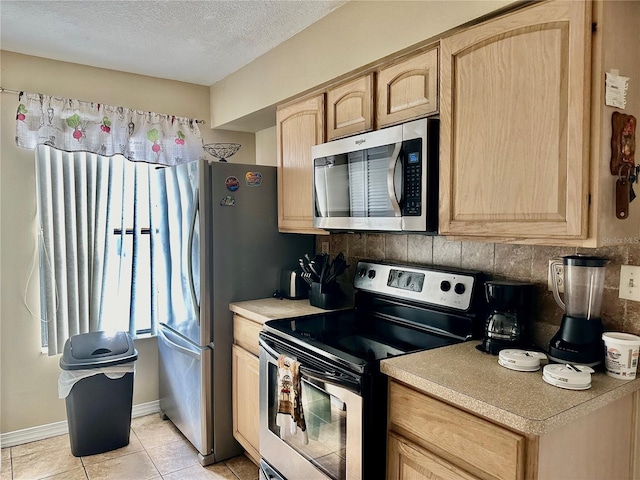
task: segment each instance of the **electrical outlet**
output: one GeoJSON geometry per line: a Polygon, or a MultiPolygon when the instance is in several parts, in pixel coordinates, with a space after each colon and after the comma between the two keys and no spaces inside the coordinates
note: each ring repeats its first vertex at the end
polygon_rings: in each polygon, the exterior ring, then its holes
{"type": "MultiPolygon", "coordinates": [[[[564,266],[561,262],[560,264],[556,264],[554,268],[556,269],[558,286],[558,293],[564,293],[564,266]]],[[[561,259],[549,259],[548,278],[548,290],[553,292],[553,286],[554,280],[551,267],[552,262],[560,260],[561,259]]]]}
{"type": "Polygon", "coordinates": [[[619,294],[619,298],[636,301],[640,301],[640,266],[622,265],[620,275],[619,294]]]}
{"type": "Polygon", "coordinates": [[[329,254],[329,242],[327,241],[322,241],[321,244],[321,253],[324,254],[329,254]]]}

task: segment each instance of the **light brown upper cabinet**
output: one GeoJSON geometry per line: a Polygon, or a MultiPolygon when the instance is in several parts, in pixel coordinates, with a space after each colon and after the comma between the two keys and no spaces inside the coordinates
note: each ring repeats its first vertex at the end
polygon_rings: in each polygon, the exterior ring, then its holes
{"type": "MultiPolygon", "coordinates": [[[[640,60],[631,46],[640,43],[640,32],[637,26],[640,10],[639,2],[577,1],[551,1],[523,8],[462,31],[441,41],[440,114],[441,121],[439,233],[452,237],[484,239],[503,242],[593,247],[637,241],[640,204],[631,203],[628,220],[617,220],[615,213],[615,177],[608,168],[611,155],[611,116],[617,109],[605,105],[604,73],[614,68],[632,78],[640,75],[640,60]]],[[[640,105],[640,93],[629,94],[627,109],[636,114],[640,105]]]]}
{"type": "Polygon", "coordinates": [[[397,63],[382,68],[378,71],[377,82],[377,124],[379,128],[390,125],[437,113],[438,109],[438,48],[433,48],[427,51],[417,54],[397,63]]]}
{"type": "Polygon", "coordinates": [[[331,140],[368,131],[372,130],[373,126],[373,74],[367,75],[337,86],[329,88],[327,92],[327,139],[331,140]]]}
{"type": "Polygon", "coordinates": [[[587,234],[589,97],[591,26],[591,2],[554,2],[540,5],[500,17],[442,40],[441,91],[440,232],[451,235],[490,235],[498,237],[542,237],[585,238],[587,234]]]}
{"type": "Polygon", "coordinates": [[[329,232],[313,228],[312,171],[311,146],[325,142],[324,131],[324,93],[311,97],[278,107],[276,113],[278,192],[278,226],[280,232],[297,233],[326,234],[329,232]]]}

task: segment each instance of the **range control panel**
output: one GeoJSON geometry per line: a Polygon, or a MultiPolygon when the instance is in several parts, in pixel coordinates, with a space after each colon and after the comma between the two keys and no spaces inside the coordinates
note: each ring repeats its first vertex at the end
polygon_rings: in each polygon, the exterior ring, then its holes
{"type": "Polygon", "coordinates": [[[354,281],[354,287],[360,290],[401,298],[463,311],[470,310],[474,290],[477,286],[477,279],[473,272],[449,270],[436,267],[406,266],[366,261],[360,261],[357,265],[354,281]]]}

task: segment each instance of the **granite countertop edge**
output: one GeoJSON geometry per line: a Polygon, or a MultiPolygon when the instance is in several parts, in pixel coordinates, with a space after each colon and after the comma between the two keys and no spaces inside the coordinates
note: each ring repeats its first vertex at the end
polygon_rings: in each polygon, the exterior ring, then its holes
{"type": "Polygon", "coordinates": [[[623,383],[618,387],[594,398],[544,419],[530,419],[509,411],[483,400],[455,390],[445,385],[440,384],[383,361],[381,365],[381,371],[386,375],[433,397],[507,427],[529,435],[543,435],[559,427],[638,390],[638,386],[630,382],[623,383]]]}

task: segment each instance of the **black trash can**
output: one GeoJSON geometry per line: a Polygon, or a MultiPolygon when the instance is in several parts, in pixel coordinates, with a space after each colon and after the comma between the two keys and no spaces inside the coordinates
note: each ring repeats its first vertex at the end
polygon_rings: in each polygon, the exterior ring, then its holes
{"type": "Polygon", "coordinates": [[[73,455],[77,457],[101,453],[126,446],[129,442],[131,419],[134,373],[137,354],[133,341],[127,332],[94,332],[72,336],[66,341],[59,366],[68,373],[62,372],[59,387],[65,382],[67,386],[72,383],[71,389],[66,396],[66,407],[71,449],[73,455]]]}

